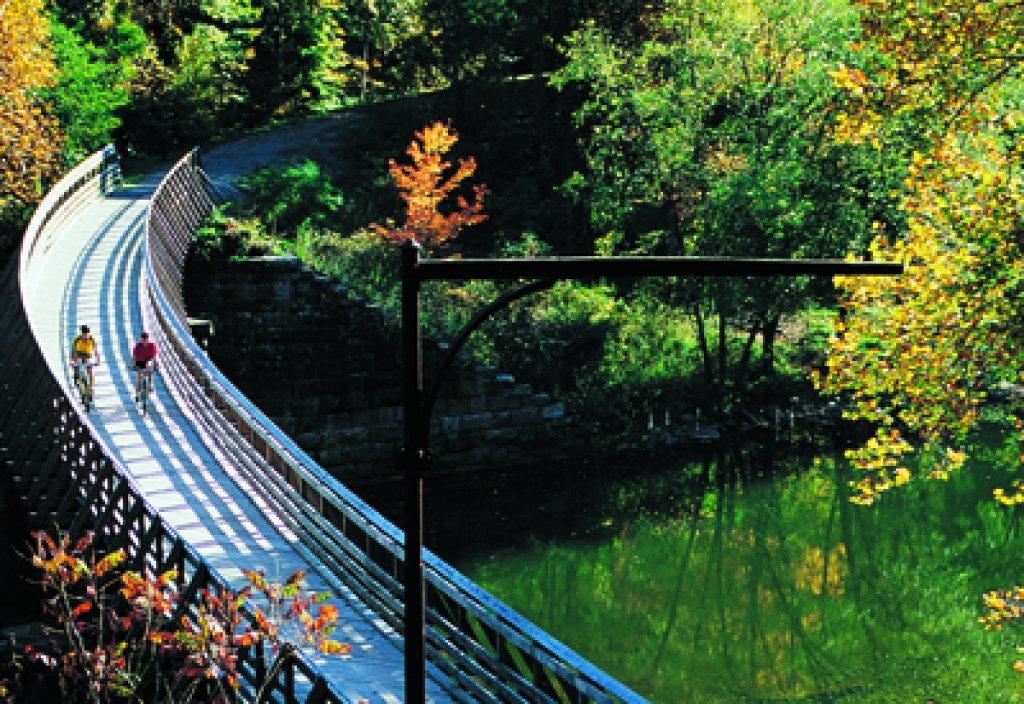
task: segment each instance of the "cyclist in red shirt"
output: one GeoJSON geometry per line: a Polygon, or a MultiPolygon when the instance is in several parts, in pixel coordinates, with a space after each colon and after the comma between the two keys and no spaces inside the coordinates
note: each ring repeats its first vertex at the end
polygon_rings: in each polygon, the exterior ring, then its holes
{"type": "Polygon", "coordinates": [[[132,350],[132,356],[134,363],[135,377],[135,402],[139,401],[142,374],[148,375],[149,384],[152,389],[152,375],[157,366],[156,356],[158,352],[157,345],[149,339],[148,332],[141,332],[132,350]]]}

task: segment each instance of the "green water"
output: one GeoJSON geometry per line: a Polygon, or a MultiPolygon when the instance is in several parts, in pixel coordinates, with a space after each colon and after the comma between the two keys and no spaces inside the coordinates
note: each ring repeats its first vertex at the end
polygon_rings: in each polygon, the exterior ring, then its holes
{"type": "Polygon", "coordinates": [[[455,559],[456,566],[493,594],[650,701],[661,704],[696,702],[1012,702],[1024,687],[1024,676],[1011,670],[1016,654],[1012,633],[986,633],[977,623],[984,591],[1013,585],[1024,578],[1021,530],[1015,517],[991,501],[991,488],[1009,483],[999,457],[981,451],[974,464],[947,482],[921,482],[888,495],[875,507],[858,507],[847,502],[848,468],[834,455],[775,457],[769,452],[717,452],[703,458],[653,470],[622,469],[597,492],[590,486],[579,509],[588,516],[556,530],[542,529],[545,508],[541,497],[508,527],[525,537],[514,546],[455,559]],[[530,510],[542,514],[531,531],[530,510]]]}

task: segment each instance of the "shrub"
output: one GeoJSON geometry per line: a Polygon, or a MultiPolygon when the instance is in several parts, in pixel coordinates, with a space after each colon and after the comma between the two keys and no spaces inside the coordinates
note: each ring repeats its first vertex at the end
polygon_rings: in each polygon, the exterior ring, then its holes
{"type": "Polygon", "coordinates": [[[307,160],[297,165],[283,168],[273,167],[264,168],[243,178],[240,184],[246,195],[246,209],[257,215],[269,234],[291,239],[304,223],[319,227],[333,227],[340,229],[351,220],[350,216],[354,211],[354,205],[348,202],[341,190],[334,186],[329,175],[314,161],[307,160]]]}
{"type": "MultiPolygon", "coordinates": [[[[279,655],[274,667],[280,667],[297,647],[312,646],[326,654],[350,653],[350,647],[329,638],[337,623],[338,612],[324,594],[309,595],[304,589],[304,573],[296,572],[281,585],[271,584],[261,572],[245,571],[250,585],[236,592],[229,589],[203,589],[194,609],[179,603],[178,575],[173,569],[157,576],[125,570],[126,555],[123,550],[97,557],[91,533],[74,542],[67,534],[54,538],[42,531],[35,533],[30,560],[40,570],[50,630],[63,641],[47,651],[27,649],[23,657],[25,662],[50,669],[58,679],[65,700],[96,702],[106,701],[163,702],[192,701],[235,702],[239,688],[239,655],[247,649],[262,648],[279,655]]],[[[257,698],[277,674],[272,668],[264,682],[256,682],[257,698]]],[[[17,689],[17,683],[0,688],[0,697],[17,689]]]]}

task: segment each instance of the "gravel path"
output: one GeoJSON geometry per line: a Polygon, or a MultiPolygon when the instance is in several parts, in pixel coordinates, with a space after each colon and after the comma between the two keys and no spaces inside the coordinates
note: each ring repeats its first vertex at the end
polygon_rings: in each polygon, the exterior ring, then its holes
{"type": "Polygon", "coordinates": [[[335,146],[343,136],[344,132],[366,118],[349,110],[277,126],[202,150],[202,161],[205,170],[224,195],[229,198],[237,197],[240,193],[235,185],[240,177],[265,167],[295,164],[308,158],[321,162],[338,158],[335,146]]]}

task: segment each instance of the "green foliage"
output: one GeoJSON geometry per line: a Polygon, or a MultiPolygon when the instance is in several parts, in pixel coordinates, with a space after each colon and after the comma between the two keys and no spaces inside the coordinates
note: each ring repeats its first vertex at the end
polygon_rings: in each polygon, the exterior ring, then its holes
{"type": "Polygon", "coordinates": [[[230,204],[216,207],[198,229],[191,243],[190,255],[200,260],[205,261],[249,255],[265,249],[272,249],[275,243],[265,236],[259,221],[253,218],[236,217],[232,214],[235,208],[230,204]]]}
{"type": "Polygon", "coordinates": [[[229,112],[244,108],[246,97],[239,89],[238,82],[246,71],[245,57],[252,44],[252,30],[226,29],[210,24],[198,24],[188,36],[182,38],[178,51],[178,66],[171,89],[181,96],[184,101],[196,109],[198,117],[204,117],[209,120],[225,122],[229,120],[229,112]]]}
{"type": "Polygon", "coordinates": [[[609,388],[619,386],[632,390],[632,394],[655,400],[664,395],[671,396],[680,392],[678,385],[689,377],[698,366],[699,354],[696,344],[694,326],[688,318],[672,307],[649,302],[645,305],[634,304],[624,308],[622,320],[608,346],[601,368],[603,381],[609,388]]]}
{"type": "Polygon", "coordinates": [[[830,341],[835,332],[835,326],[838,316],[836,312],[828,308],[811,307],[787,318],[782,332],[783,342],[792,339],[799,344],[782,344],[779,357],[780,370],[784,372],[805,374],[811,370],[823,368],[830,348],[830,341]]]}
{"type": "Polygon", "coordinates": [[[51,24],[51,38],[58,74],[56,84],[45,93],[67,137],[66,151],[70,162],[74,162],[110,142],[121,122],[117,111],[130,101],[128,84],[134,74],[134,63],[145,47],[146,39],[140,28],[129,22],[119,23],[112,31],[106,46],[98,46],[82,38],[71,29],[55,20],[51,24]]]}
{"type": "Polygon", "coordinates": [[[400,94],[412,89],[427,87],[431,82],[430,72],[417,64],[422,57],[421,46],[426,30],[422,16],[424,0],[360,0],[359,2],[329,3],[325,10],[330,16],[321,40],[323,61],[316,75],[320,82],[324,102],[338,102],[341,97],[365,101],[373,97],[400,94]]]}
{"type": "Polygon", "coordinates": [[[314,50],[317,44],[318,23],[322,15],[317,11],[317,4],[311,0],[271,0],[261,3],[261,12],[257,24],[253,53],[245,79],[247,106],[257,120],[261,121],[302,112],[319,97],[313,94],[314,81],[313,76],[317,66],[317,56],[314,50]]]}
{"type": "MultiPolygon", "coordinates": [[[[556,87],[584,86],[589,92],[575,116],[585,138],[586,168],[567,179],[563,187],[586,205],[598,235],[597,250],[604,254],[620,253],[791,258],[836,257],[863,247],[872,221],[894,211],[891,192],[900,171],[892,165],[893,158],[866,145],[836,144],[827,137],[841,94],[827,71],[851,52],[858,24],[846,3],[839,0],[789,0],[783,3],[675,3],[650,20],[652,38],[640,41],[591,25],[566,39],[567,65],[552,78],[556,87]]],[[[832,290],[808,279],[728,280],[680,286],[669,300],[687,305],[696,319],[714,313],[720,323],[762,335],[763,372],[772,373],[774,333],[781,315],[799,310],[832,290]]],[[[753,337],[748,334],[728,356],[739,359],[733,382],[742,390],[749,379],[753,337]]],[[[709,357],[713,344],[701,343],[705,369],[713,371],[722,390],[727,382],[726,365],[709,357]]]]}
{"type": "Polygon", "coordinates": [[[520,74],[542,74],[558,68],[563,63],[556,48],[563,37],[588,21],[605,28],[619,36],[638,38],[646,34],[645,23],[665,2],[644,0],[565,0],[558,2],[532,2],[528,0],[423,0],[423,19],[429,30],[421,39],[428,57],[419,59],[430,61],[440,79],[451,83],[520,74]]]}
{"type": "Polygon", "coordinates": [[[574,282],[560,282],[549,291],[522,301],[488,323],[480,335],[487,343],[485,360],[542,389],[552,391],[569,401],[586,394],[601,383],[599,373],[608,339],[616,334],[619,325],[622,306],[611,287],[604,285],[586,285],[574,282]]]}
{"type": "Polygon", "coordinates": [[[240,185],[246,194],[246,207],[255,212],[272,235],[280,233],[285,238],[293,238],[300,226],[309,225],[316,227],[332,226],[339,230],[351,224],[356,207],[348,201],[317,162],[308,159],[298,165],[281,168],[265,168],[243,178],[240,185]]]}
{"type": "Polygon", "coordinates": [[[380,240],[379,236],[368,230],[360,230],[347,237],[330,231],[311,232],[298,238],[297,253],[319,270],[334,276],[341,282],[397,315],[400,311],[399,268],[398,256],[394,247],[380,240]]]}

